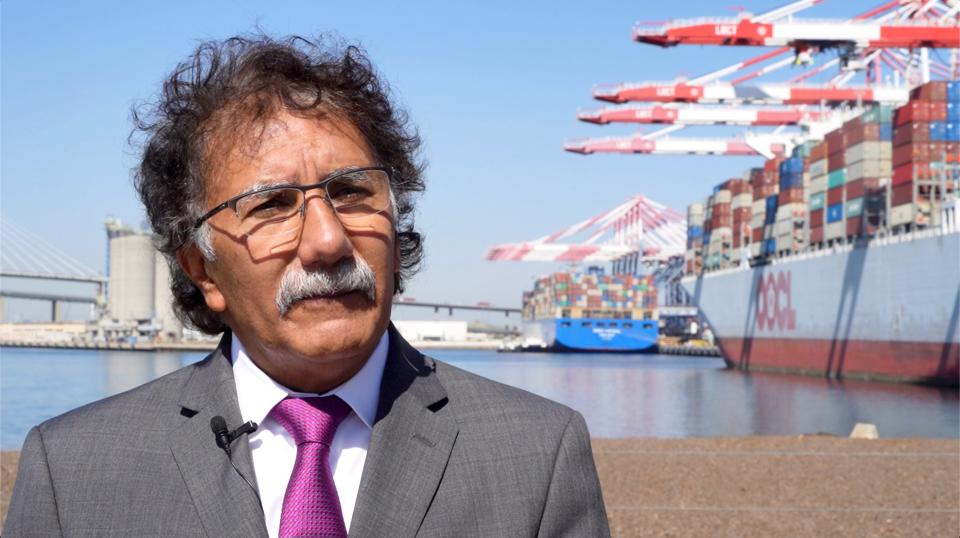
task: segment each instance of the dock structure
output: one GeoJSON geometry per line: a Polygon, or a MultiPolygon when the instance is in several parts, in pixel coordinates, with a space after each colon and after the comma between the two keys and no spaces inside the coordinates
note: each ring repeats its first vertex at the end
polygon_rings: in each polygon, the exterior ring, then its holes
{"type": "Polygon", "coordinates": [[[754,536],[957,536],[960,529],[960,440],[889,439],[864,440],[818,435],[787,437],[655,439],[594,439],[593,448],[613,537],[679,536],[716,538],[754,536]]]}
{"type": "MultiPolygon", "coordinates": [[[[865,440],[813,435],[793,437],[653,439],[593,439],[593,450],[613,537],[679,536],[717,538],[751,536],[956,536],[960,527],[960,440],[891,439],[865,440]]],[[[19,452],[1,452],[0,457],[0,521],[5,517],[16,473],[19,452]]]]}

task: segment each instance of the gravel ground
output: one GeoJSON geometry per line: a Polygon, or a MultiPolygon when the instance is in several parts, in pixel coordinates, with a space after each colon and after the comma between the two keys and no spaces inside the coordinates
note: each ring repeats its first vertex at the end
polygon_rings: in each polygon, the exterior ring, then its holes
{"type": "MultiPolygon", "coordinates": [[[[856,440],[825,436],[776,437],[594,440],[594,452],[614,537],[655,536],[694,537],[791,536],[901,536],[960,537],[960,441],[915,439],[897,440],[856,440]]],[[[0,518],[5,517],[19,457],[16,451],[0,453],[0,518]]]]}

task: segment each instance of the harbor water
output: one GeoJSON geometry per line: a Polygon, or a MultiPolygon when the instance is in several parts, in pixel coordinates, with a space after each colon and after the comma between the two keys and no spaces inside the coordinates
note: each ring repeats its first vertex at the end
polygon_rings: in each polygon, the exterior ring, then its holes
{"type": "MultiPolygon", "coordinates": [[[[848,381],[765,373],[748,373],[726,369],[721,359],[656,355],[546,354],[505,354],[492,351],[431,349],[430,355],[477,374],[562,402],[584,414],[593,437],[610,438],[652,437],[667,438],[769,435],[794,435],[822,433],[846,436],[858,421],[876,424],[882,438],[936,438],[957,439],[960,435],[960,394],[956,389],[848,381]]],[[[0,349],[0,450],[19,450],[29,427],[80,405],[130,389],[202,358],[204,353],[176,353],[16,348],[0,349]]]]}

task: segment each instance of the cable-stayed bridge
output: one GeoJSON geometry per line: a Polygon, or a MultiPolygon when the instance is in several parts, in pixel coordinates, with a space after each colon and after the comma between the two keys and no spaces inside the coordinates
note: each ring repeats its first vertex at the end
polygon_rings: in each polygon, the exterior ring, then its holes
{"type": "Polygon", "coordinates": [[[0,318],[3,314],[3,298],[46,301],[51,303],[51,318],[55,321],[60,321],[63,305],[67,303],[86,303],[98,305],[103,303],[104,294],[107,277],[74,258],[44,239],[12,221],[4,216],[0,216],[0,279],[0,318]],[[8,279],[49,281],[69,283],[84,283],[96,285],[90,295],[82,295],[49,291],[39,292],[8,289],[8,279]]]}

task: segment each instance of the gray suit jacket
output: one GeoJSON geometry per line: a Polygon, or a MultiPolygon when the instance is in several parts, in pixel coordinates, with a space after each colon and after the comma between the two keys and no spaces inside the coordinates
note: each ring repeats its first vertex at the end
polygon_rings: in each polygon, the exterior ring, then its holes
{"type": "MultiPolygon", "coordinates": [[[[425,357],[403,340],[391,325],[389,353],[382,382],[379,407],[350,528],[350,537],[571,536],[609,536],[609,532],[585,422],[578,413],[552,402],[425,357]]],[[[3,535],[9,538],[24,536],[267,536],[247,437],[235,442],[232,462],[216,444],[209,425],[211,417],[221,414],[232,428],[241,423],[226,335],[219,349],[202,361],[130,391],[78,409],[34,427],[26,439],[3,535]]]]}

